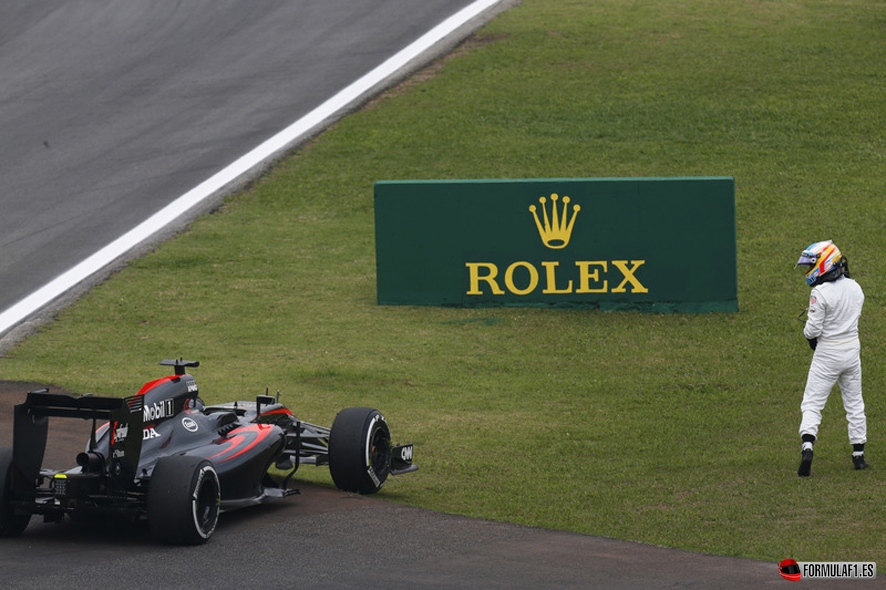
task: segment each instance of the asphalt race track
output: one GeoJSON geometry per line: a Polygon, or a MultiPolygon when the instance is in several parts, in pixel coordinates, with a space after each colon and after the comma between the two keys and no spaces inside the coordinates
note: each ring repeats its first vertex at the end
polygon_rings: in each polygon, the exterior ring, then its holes
{"type": "MultiPolygon", "coordinates": [[[[462,9],[477,4],[472,0],[285,0],[191,0],[184,2],[81,0],[41,0],[37,2],[0,1],[0,183],[0,319],[3,312],[126,233],[318,107],[462,9]]],[[[417,67],[448,48],[443,42],[409,65],[417,67]]],[[[445,41],[455,42],[470,32],[460,28],[445,41]]],[[[206,211],[195,207],[190,216],[206,211]]]]}
{"type": "MultiPolygon", "coordinates": [[[[470,0],[276,0],[167,2],[87,0],[0,1],[0,249],[0,312],[125,232],[300,117],[467,4],[470,0]]],[[[404,588],[747,588],[786,587],[773,563],[701,555],[623,541],[478,520],[417,509],[385,501],[385,494],[396,496],[396,478],[379,497],[362,497],[315,485],[299,484],[302,494],[279,503],[222,515],[215,537],[205,546],[181,548],[157,545],[142,525],[45,524],[35,517],[21,538],[0,539],[0,589],[13,588],[404,588]]],[[[88,422],[54,419],[45,466],[67,469],[87,439],[88,422]]],[[[0,383],[0,446],[12,446],[12,408],[36,384],[0,383]]],[[[803,583],[809,587],[873,587],[872,583],[803,583]]]]}

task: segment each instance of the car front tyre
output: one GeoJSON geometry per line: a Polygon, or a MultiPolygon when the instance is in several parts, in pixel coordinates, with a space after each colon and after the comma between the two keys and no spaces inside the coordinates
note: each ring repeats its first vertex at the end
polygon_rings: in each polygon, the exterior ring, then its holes
{"type": "Polygon", "coordinates": [[[371,408],[356,407],[343,409],[336,417],[330,430],[329,443],[329,466],[331,475],[336,486],[342,490],[366,495],[378,492],[384,484],[390,472],[391,456],[391,439],[388,425],[383,415],[377,410],[371,408]]]}

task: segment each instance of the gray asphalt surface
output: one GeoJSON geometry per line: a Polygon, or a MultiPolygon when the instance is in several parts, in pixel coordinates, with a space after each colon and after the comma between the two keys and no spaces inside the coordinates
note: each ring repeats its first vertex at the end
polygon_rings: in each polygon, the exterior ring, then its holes
{"type": "Polygon", "coordinates": [[[0,1],[0,211],[0,313],[124,233],[309,112],[466,5],[472,0],[249,0],[191,0],[183,2],[84,0],[0,1]]]}

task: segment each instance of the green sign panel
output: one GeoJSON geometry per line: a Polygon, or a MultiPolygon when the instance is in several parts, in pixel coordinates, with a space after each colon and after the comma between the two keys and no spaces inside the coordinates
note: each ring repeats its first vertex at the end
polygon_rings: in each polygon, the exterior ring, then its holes
{"type": "Polygon", "coordinates": [[[382,181],[375,184],[375,207],[378,303],[391,305],[587,307],[612,310],[629,309],[658,312],[738,311],[734,180],[728,176],[683,178],[563,179],[443,181],[382,181]]]}

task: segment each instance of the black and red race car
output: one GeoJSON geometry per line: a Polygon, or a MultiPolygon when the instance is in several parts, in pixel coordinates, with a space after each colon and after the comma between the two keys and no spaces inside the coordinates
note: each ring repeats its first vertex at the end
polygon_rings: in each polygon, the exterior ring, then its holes
{"type": "Polygon", "coordinates": [[[135,396],[123,398],[30,391],[25,402],[14,407],[13,448],[0,448],[0,537],[21,535],[34,514],[42,515],[48,523],[103,513],[132,520],[146,519],[154,537],[172,544],[204,544],[214,532],[220,512],[264,503],[299,493],[288,484],[301,464],[328,465],[335,486],[346,491],[369,495],[381,489],[387,477],[415,471],[412,445],[392,445],[388,424],[380,411],[359,406],[339,411],[330,429],[301,421],[274,396],[260,395],[254,400],[206,406],[199,397],[197,382],[185,369],[199,366],[198,361],[164,360],[160,364],[174,367],[174,374],[145,384],[135,396]],[[55,470],[42,468],[50,416],[93,420],[90,439],[71,469],[55,470]]]}

